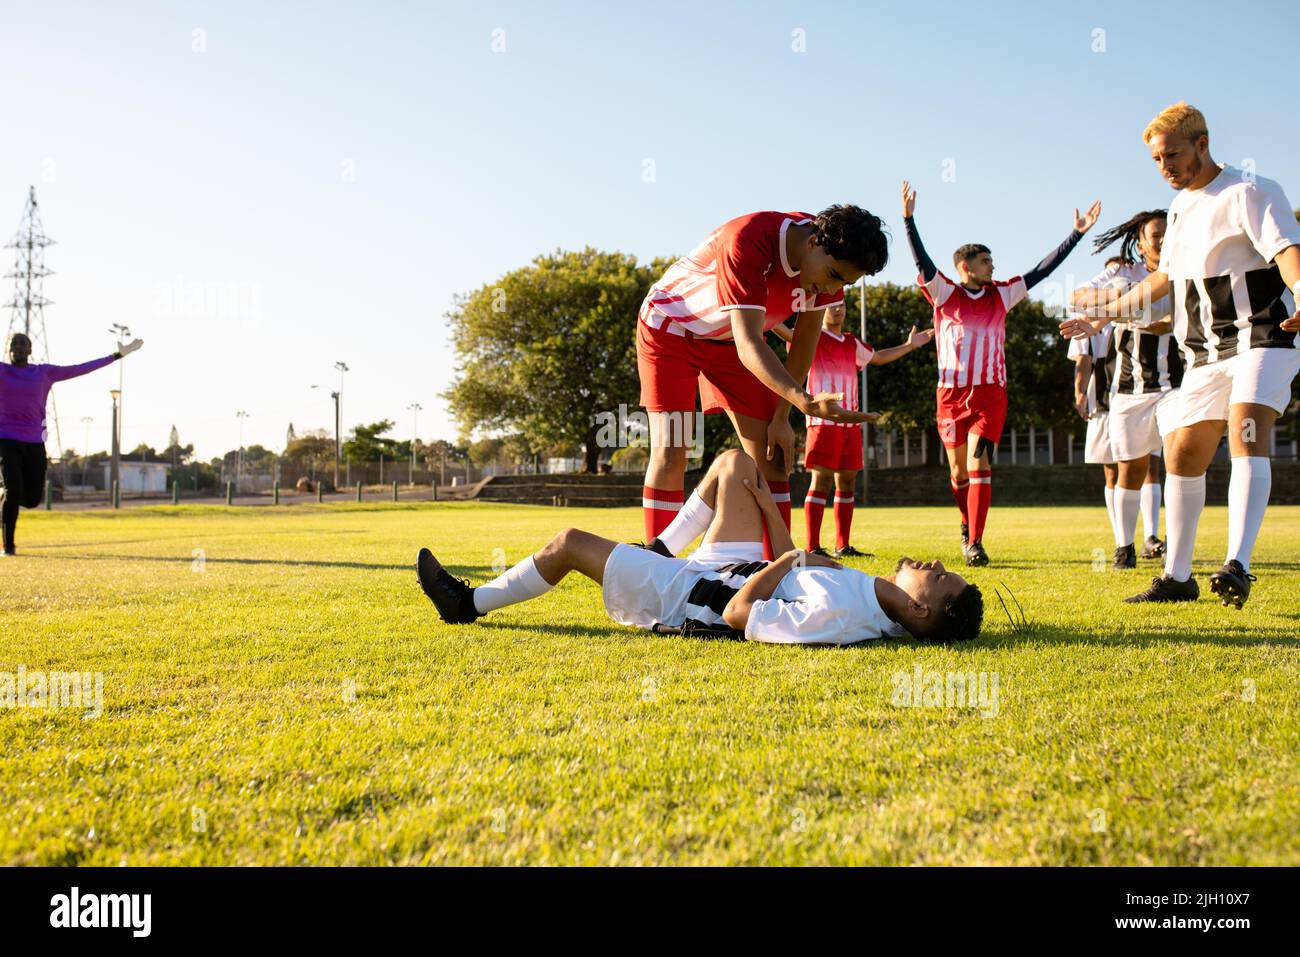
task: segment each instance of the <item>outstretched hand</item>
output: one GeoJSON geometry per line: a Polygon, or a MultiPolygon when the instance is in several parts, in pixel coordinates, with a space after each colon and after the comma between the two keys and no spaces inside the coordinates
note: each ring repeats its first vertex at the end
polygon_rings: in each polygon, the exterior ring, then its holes
{"type": "Polygon", "coordinates": [[[874,423],[881,418],[881,414],[846,410],[841,404],[844,396],[842,392],[836,393],[817,393],[804,411],[806,415],[843,423],[856,424],[864,422],[874,423]]]}
{"type": "Polygon", "coordinates": [[[138,350],[143,346],[143,339],[136,339],[131,342],[124,345],[119,348],[120,355],[125,356],[138,350]]]}
{"type": "Polygon", "coordinates": [[[1072,317],[1060,322],[1059,329],[1062,337],[1072,339],[1084,339],[1096,334],[1097,330],[1088,320],[1078,317],[1072,317]]]}
{"type": "Polygon", "coordinates": [[[933,327],[919,332],[915,324],[911,329],[906,343],[913,348],[919,348],[928,344],[933,338],[935,331],[933,327]]]}
{"type": "Polygon", "coordinates": [[[1284,331],[1291,332],[1300,332],[1300,313],[1298,313],[1281,322],[1280,326],[1284,331]]]}
{"type": "Polygon", "coordinates": [[[909,218],[913,216],[916,202],[916,191],[910,187],[910,181],[904,180],[902,184],[902,198],[903,214],[904,218],[909,218]]]}
{"type": "Polygon", "coordinates": [[[1081,233],[1086,233],[1096,222],[1099,217],[1101,209],[1101,203],[1097,199],[1081,217],[1077,209],[1074,210],[1074,228],[1081,233]]]}

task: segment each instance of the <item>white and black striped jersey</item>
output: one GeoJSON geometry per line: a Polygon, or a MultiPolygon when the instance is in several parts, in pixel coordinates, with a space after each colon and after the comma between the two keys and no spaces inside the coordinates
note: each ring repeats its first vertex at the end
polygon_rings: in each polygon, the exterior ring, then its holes
{"type": "Polygon", "coordinates": [[[1092,361],[1086,393],[1089,416],[1108,410],[1108,398],[1110,393],[1109,378],[1109,368],[1107,364],[1113,330],[1113,325],[1106,325],[1100,332],[1083,339],[1070,339],[1067,355],[1072,359],[1082,356],[1091,357],[1092,361]]]}
{"type": "MultiPolygon", "coordinates": [[[[1182,384],[1183,364],[1171,333],[1151,334],[1129,324],[1117,324],[1108,345],[1105,379],[1109,394],[1138,395],[1170,390],[1182,384]]],[[[1113,264],[1086,284],[1095,288],[1135,285],[1143,281],[1150,273],[1143,263],[1113,264]]],[[[1151,304],[1147,311],[1150,321],[1163,321],[1169,317],[1170,304],[1167,296],[1151,304]]]]}
{"type": "Polygon", "coordinates": [[[1173,302],[1174,334],[1188,368],[1210,364],[1256,348],[1300,348],[1300,334],[1282,331],[1279,323],[1295,313],[1295,300],[1272,261],[1284,248],[1300,244],[1300,226],[1279,183],[1224,165],[1216,178],[1200,190],[1180,190],[1170,207],[1159,269],[1169,278],[1173,302]]]}
{"type": "MultiPolygon", "coordinates": [[[[769,599],[754,600],[743,636],[749,640],[772,643],[840,645],[905,634],[904,628],[885,613],[875,592],[876,579],[852,568],[794,567],[780,580],[769,599]]],[[[723,612],[730,601],[750,577],[765,568],[768,562],[755,561],[708,567],[692,565],[690,571],[699,574],[681,605],[674,610],[665,624],[678,626],[684,631],[724,628],[723,612]]]]}

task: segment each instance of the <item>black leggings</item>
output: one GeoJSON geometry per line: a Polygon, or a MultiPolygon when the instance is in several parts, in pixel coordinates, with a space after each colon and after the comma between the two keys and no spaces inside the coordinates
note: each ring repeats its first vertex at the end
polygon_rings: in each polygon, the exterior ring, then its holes
{"type": "Polygon", "coordinates": [[[0,439],[0,475],[3,479],[5,494],[1,517],[3,525],[3,546],[7,549],[13,548],[15,543],[14,536],[20,507],[33,508],[42,503],[47,463],[45,447],[42,443],[30,443],[9,439],[0,439]]]}

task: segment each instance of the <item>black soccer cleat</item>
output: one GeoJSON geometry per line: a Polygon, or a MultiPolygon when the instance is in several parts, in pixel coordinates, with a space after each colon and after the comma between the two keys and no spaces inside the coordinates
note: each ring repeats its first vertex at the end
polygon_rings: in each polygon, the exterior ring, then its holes
{"type": "Polygon", "coordinates": [[[1199,586],[1193,576],[1184,582],[1175,580],[1166,574],[1154,579],[1151,587],[1143,592],[1125,599],[1125,603],[1168,602],[1196,601],[1199,597],[1199,586]]]}
{"type": "Polygon", "coordinates": [[[843,547],[832,552],[831,557],[837,558],[864,557],[875,557],[870,553],[864,553],[856,549],[850,544],[843,547]]]}
{"type": "Polygon", "coordinates": [[[990,561],[989,557],[983,546],[981,541],[969,542],[963,549],[966,565],[974,567],[988,565],[990,561]]]}
{"type": "Polygon", "coordinates": [[[442,620],[451,624],[468,624],[481,617],[474,606],[473,597],[474,589],[466,581],[452,577],[427,548],[421,548],[417,558],[417,573],[422,590],[434,604],[442,620]]]}
{"type": "Polygon", "coordinates": [[[635,547],[651,551],[664,557],[672,558],[676,557],[660,539],[656,537],[648,543],[635,542],[631,544],[635,547]]]}
{"type": "Polygon", "coordinates": [[[1140,557],[1144,559],[1154,559],[1164,557],[1166,550],[1166,543],[1154,536],[1148,536],[1145,542],[1140,557]]]}
{"type": "Polygon", "coordinates": [[[1219,596],[1224,606],[1234,606],[1240,610],[1249,597],[1252,582],[1256,581],[1256,576],[1249,574],[1236,559],[1229,561],[1210,577],[1210,586],[1213,593],[1219,596]]]}
{"type": "Polygon", "coordinates": [[[823,557],[830,557],[830,555],[824,547],[819,547],[807,550],[807,554],[816,555],[823,557]]]}
{"type": "Polygon", "coordinates": [[[1135,568],[1137,563],[1136,549],[1134,544],[1128,544],[1130,545],[1117,547],[1114,553],[1113,568],[1117,570],[1122,570],[1135,568]]]}
{"type": "Polygon", "coordinates": [[[968,523],[963,522],[960,527],[960,537],[963,550],[969,545],[969,527],[968,523]]]}

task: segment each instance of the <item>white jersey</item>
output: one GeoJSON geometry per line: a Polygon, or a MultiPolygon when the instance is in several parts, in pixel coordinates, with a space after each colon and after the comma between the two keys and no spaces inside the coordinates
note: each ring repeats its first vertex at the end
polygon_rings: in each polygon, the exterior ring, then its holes
{"type": "MultiPolygon", "coordinates": [[[[1131,323],[1115,325],[1106,356],[1105,385],[1110,395],[1139,395],[1170,390],[1179,387],[1184,366],[1171,334],[1152,334],[1131,323]]],[[[1085,284],[1092,288],[1118,287],[1123,288],[1140,283],[1151,273],[1143,263],[1112,265],[1085,284]]],[[[1144,324],[1163,321],[1170,317],[1170,297],[1165,296],[1151,304],[1144,312],[1144,324]]]]}
{"type": "MultiPolygon", "coordinates": [[[[620,544],[613,549],[604,569],[602,593],[607,613],[618,623],[648,628],[658,624],[686,629],[727,627],[722,616],[728,603],[752,576],[767,566],[765,561],[740,561],[721,564],[689,558],[669,558],[635,546],[620,544]]],[[[770,643],[839,645],[904,634],[904,629],[885,614],[875,594],[875,578],[852,569],[815,568],[791,569],[776,586],[771,598],[754,602],[744,633],[746,639],[770,643]]]]}
{"type": "Polygon", "coordinates": [[[1173,301],[1174,333],[1188,369],[1214,363],[1256,348],[1295,348],[1300,345],[1300,334],[1282,331],[1279,323],[1295,313],[1295,300],[1272,261],[1285,248],[1300,244],[1300,226],[1279,183],[1225,165],[1214,180],[1199,190],[1180,190],[1170,207],[1159,270],[1169,277],[1173,301]]]}

